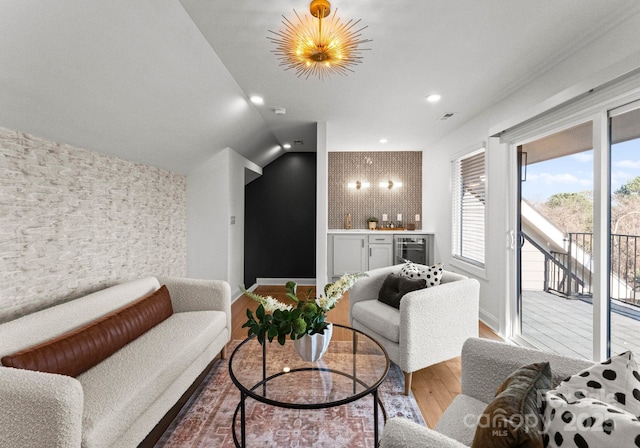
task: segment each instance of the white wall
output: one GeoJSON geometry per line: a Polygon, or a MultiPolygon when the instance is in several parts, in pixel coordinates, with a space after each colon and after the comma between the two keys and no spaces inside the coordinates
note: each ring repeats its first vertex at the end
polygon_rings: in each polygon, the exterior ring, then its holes
{"type": "Polygon", "coordinates": [[[328,145],[327,122],[319,122],[317,125],[317,161],[316,214],[316,290],[321,292],[329,280],[327,263],[328,259],[328,239],[327,235],[328,225],[328,145]]]}
{"type": "Polygon", "coordinates": [[[228,273],[228,246],[230,206],[229,177],[229,150],[223,150],[215,155],[187,175],[187,214],[188,218],[187,237],[187,275],[194,278],[213,279],[227,279],[228,273]]]}
{"type": "Polygon", "coordinates": [[[451,235],[450,225],[451,219],[449,164],[454,155],[481,142],[488,143],[487,167],[488,173],[488,199],[487,203],[488,229],[486,244],[486,274],[481,280],[481,318],[491,326],[504,334],[508,333],[509,327],[506,316],[509,305],[507,298],[511,288],[508,276],[508,268],[511,258],[508,248],[511,171],[506,147],[497,143],[497,139],[489,138],[490,130],[503,123],[517,124],[519,118],[534,111],[542,112],[548,99],[556,95],[568,95],[566,90],[579,85],[584,88],[586,80],[622,74],[623,67],[640,66],[640,17],[640,13],[629,17],[614,29],[600,36],[594,41],[580,48],[538,78],[530,82],[523,88],[502,100],[482,114],[475,117],[444,138],[425,149],[423,158],[426,169],[423,185],[424,227],[436,230],[436,259],[443,260],[449,269],[464,273],[452,260],[450,253],[451,235]],[[434,191],[441,191],[441,195],[425,194],[434,191]]]}
{"type": "Polygon", "coordinates": [[[226,148],[212,157],[187,175],[187,214],[188,218],[187,237],[187,276],[195,278],[226,280],[231,285],[232,296],[240,295],[238,286],[244,282],[244,220],[245,198],[244,191],[245,168],[261,173],[261,169],[230,148],[226,148]],[[231,224],[231,216],[235,216],[235,224],[231,224]]]}
{"type": "Polygon", "coordinates": [[[228,179],[229,191],[229,216],[227,219],[229,233],[228,234],[228,271],[227,280],[230,284],[233,298],[240,293],[238,286],[244,284],[244,239],[245,217],[245,167],[250,167],[261,171],[261,169],[234,151],[229,149],[228,179]],[[235,217],[235,224],[230,224],[230,217],[235,217]]]}

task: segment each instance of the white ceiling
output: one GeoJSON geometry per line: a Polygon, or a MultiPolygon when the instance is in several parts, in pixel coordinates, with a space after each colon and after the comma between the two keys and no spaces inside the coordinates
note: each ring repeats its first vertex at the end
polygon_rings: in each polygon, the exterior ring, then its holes
{"type": "Polygon", "coordinates": [[[421,150],[519,88],[638,9],[637,0],[586,1],[582,0],[398,0],[394,1],[334,0],[342,18],[360,18],[368,27],[362,34],[373,41],[354,74],[329,80],[301,79],[279,67],[267,34],[280,28],[283,14],[291,19],[294,7],[300,14],[308,12],[308,1],[211,0],[0,0],[0,126],[183,173],[228,146],[262,167],[282,153],[276,146],[298,139],[305,142],[292,150],[315,151],[315,122],[326,120],[333,150],[421,150]],[[437,91],[444,96],[440,104],[432,105],[423,100],[426,94],[437,91]],[[265,106],[255,106],[247,100],[252,93],[265,96],[265,106]],[[445,112],[457,113],[447,121],[436,121],[445,112]],[[284,117],[272,113],[277,106],[288,109],[284,117]],[[390,141],[383,146],[378,142],[383,136],[390,141]]]}

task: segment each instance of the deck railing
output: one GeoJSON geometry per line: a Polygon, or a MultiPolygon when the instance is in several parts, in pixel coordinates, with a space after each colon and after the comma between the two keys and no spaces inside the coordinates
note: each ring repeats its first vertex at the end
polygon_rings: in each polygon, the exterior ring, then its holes
{"type": "MultiPolygon", "coordinates": [[[[542,251],[545,256],[545,267],[544,290],[558,293],[568,297],[590,297],[592,293],[592,283],[593,261],[592,257],[593,239],[593,233],[569,233],[565,239],[566,250],[562,252],[550,251],[542,251]]],[[[640,298],[635,297],[640,285],[640,235],[631,235],[611,234],[610,289],[610,298],[633,305],[640,306],[640,298]]]]}

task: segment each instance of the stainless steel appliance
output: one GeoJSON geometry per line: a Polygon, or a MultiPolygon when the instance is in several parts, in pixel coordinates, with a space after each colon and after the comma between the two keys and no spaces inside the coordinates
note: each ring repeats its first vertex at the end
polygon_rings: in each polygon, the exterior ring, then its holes
{"type": "Polygon", "coordinates": [[[428,235],[415,235],[411,236],[399,235],[394,235],[394,264],[402,263],[405,261],[410,261],[424,265],[431,264],[432,260],[431,261],[430,241],[431,237],[428,235]]]}

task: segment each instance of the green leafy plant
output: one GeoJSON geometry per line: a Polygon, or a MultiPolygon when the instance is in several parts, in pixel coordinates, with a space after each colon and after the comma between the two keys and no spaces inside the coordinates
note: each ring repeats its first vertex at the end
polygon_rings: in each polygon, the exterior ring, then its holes
{"type": "Polygon", "coordinates": [[[368,219],[367,217],[367,222],[377,222],[379,221],[378,218],[374,217],[369,217],[368,219]]]}
{"type": "Polygon", "coordinates": [[[262,296],[249,291],[241,287],[244,294],[260,304],[254,314],[251,310],[247,309],[247,321],[243,324],[243,328],[248,328],[248,336],[256,336],[261,345],[267,340],[271,343],[275,338],[283,346],[288,335],[293,340],[298,339],[307,334],[311,335],[324,332],[327,327],[326,313],[333,309],[344,293],[354,285],[359,278],[367,275],[362,273],[346,274],[334,283],[327,284],[324,289],[324,293],[317,297],[312,296],[313,288],[309,288],[303,299],[299,299],[297,295],[297,284],[291,280],[285,284],[286,295],[295,305],[288,305],[270,296],[262,296]]]}

